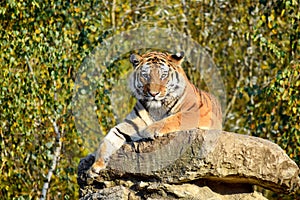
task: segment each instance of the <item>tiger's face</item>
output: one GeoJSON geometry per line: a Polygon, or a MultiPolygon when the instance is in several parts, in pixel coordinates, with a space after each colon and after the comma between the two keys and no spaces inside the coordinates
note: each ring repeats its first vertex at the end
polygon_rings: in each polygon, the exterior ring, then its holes
{"type": "Polygon", "coordinates": [[[134,67],[134,71],[132,74],[130,82],[130,86],[133,93],[138,100],[146,101],[150,106],[159,107],[164,104],[170,104],[170,101],[173,101],[179,98],[183,93],[186,86],[185,81],[185,75],[180,65],[183,59],[183,53],[174,55],[172,55],[165,53],[155,52],[151,52],[145,54],[141,56],[135,55],[131,55],[130,60],[134,67]]]}

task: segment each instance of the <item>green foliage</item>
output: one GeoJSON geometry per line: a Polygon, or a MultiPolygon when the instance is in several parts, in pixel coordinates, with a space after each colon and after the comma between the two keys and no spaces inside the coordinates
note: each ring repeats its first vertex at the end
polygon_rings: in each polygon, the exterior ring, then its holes
{"type": "Polygon", "coordinates": [[[300,164],[300,143],[299,136],[300,130],[299,123],[299,83],[299,74],[300,70],[299,61],[300,42],[299,35],[299,10],[295,1],[278,1],[266,5],[266,9],[261,9],[258,13],[260,17],[254,29],[252,37],[255,48],[258,52],[257,59],[259,63],[258,67],[262,69],[258,74],[260,76],[255,84],[252,83],[245,87],[245,92],[249,98],[249,102],[247,107],[248,115],[244,114],[245,118],[248,122],[246,128],[254,135],[272,140],[283,148],[289,156],[295,160],[298,165],[300,164]]]}
{"type": "Polygon", "coordinates": [[[267,138],[280,145],[286,152],[286,153],[298,163],[300,162],[300,127],[299,123],[300,115],[300,95],[299,91],[300,81],[300,65],[290,65],[282,71],[278,71],[276,78],[274,78],[268,87],[264,88],[263,92],[257,96],[257,101],[260,99],[266,99],[257,103],[259,106],[254,111],[254,116],[258,116],[251,126],[255,130],[254,135],[267,138]]]}
{"type": "Polygon", "coordinates": [[[70,109],[73,82],[72,78],[75,74],[75,67],[79,65],[78,60],[85,55],[84,51],[79,52],[77,43],[79,39],[72,31],[71,15],[65,12],[67,5],[62,5],[58,2],[41,3],[34,1],[8,1],[7,3],[3,2],[1,6],[1,25],[0,59],[2,64],[0,74],[2,87],[0,88],[1,118],[1,161],[0,196],[6,199],[21,198],[29,199],[36,198],[40,196],[44,181],[52,162],[56,135],[50,119],[56,120],[62,134],[61,139],[64,145],[62,154],[55,175],[52,180],[49,195],[60,199],[68,197],[72,199],[77,196],[76,175],[76,168],[83,151],[82,140],[76,131],[70,109]]]}
{"type": "MultiPolygon", "coordinates": [[[[55,120],[59,127],[63,147],[59,162],[51,181],[47,199],[78,199],[78,190],[76,182],[76,169],[79,161],[87,152],[81,133],[75,127],[71,107],[76,74],[85,57],[97,46],[105,45],[105,39],[127,30],[143,26],[169,28],[187,34],[207,50],[220,70],[227,89],[228,106],[226,110],[225,130],[267,138],[279,144],[299,166],[300,153],[299,128],[300,114],[299,90],[300,86],[299,77],[300,72],[299,61],[300,42],[299,35],[299,3],[293,0],[267,1],[158,1],[149,0],[145,1],[64,1],[8,0],[0,3],[0,61],[1,65],[0,76],[0,161],[0,196],[4,199],[36,199],[40,197],[45,178],[50,168],[56,145],[56,134],[51,120],[55,120]]],[[[124,77],[130,65],[123,57],[104,68],[105,72],[99,81],[96,100],[98,120],[102,130],[106,132],[119,120],[114,115],[114,106],[125,109],[119,116],[124,116],[133,100],[126,104],[119,102],[112,106],[109,98],[119,77],[124,77]]],[[[190,77],[198,85],[203,85],[192,70],[187,69],[190,77]]]]}

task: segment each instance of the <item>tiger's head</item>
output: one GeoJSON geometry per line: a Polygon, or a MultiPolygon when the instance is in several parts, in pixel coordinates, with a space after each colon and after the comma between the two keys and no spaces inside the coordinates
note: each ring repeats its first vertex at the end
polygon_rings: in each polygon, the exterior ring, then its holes
{"type": "Polygon", "coordinates": [[[130,57],[130,61],[134,68],[134,70],[130,78],[130,87],[133,93],[137,99],[143,101],[141,102],[146,102],[147,105],[151,107],[159,107],[162,105],[168,105],[175,101],[182,95],[185,89],[186,85],[186,77],[184,72],[181,67],[181,63],[183,60],[184,54],[183,52],[172,55],[167,53],[155,52],[150,52],[140,56],[133,54],[130,57]]]}

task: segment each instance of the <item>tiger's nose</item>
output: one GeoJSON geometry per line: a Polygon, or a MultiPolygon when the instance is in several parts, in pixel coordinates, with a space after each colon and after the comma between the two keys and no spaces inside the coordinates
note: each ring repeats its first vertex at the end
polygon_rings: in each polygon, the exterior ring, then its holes
{"type": "Polygon", "coordinates": [[[149,91],[148,93],[153,97],[157,96],[160,92],[154,91],[149,91]]]}

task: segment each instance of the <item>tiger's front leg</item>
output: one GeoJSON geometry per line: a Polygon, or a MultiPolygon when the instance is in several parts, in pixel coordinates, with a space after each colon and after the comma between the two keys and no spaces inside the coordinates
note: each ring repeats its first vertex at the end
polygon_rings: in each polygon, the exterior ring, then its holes
{"type": "Polygon", "coordinates": [[[104,138],[101,142],[98,149],[95,154],[95,161],[92,166],[88,171],[88,175],[93,178],[98,176],[100,171],[106,168],[107,165],[109,160],[110,156],[118,150],[126,141],[126,140],[123,135],[119,133],[116,127],[113,127],[109,132],[104,138]]]}
{"type": "Polygon", "coordinates": [[[148,138],[153,139],[156,137],[159,137],[171,132],[182,131],[191,129],[199,127],[198,126],[199,118],[199,114],[196,112],[180,112],[163,119],[159,121],[155,122],[147,127],[142,132],[143,135],[148,136],[148,138]]]}
{"type": "Polygon", "coordinates": [[[100,171],[106,168],[107,165],[112,154],[114,154],[117,150],[121,148],[122,145],[126,143],[126,138],[132,141],[136,141],[142,139],[143,137],[138,134],[139,130],[137,129],[136,124],[139,124],[142,130],[145,126],[145,124],[143,124],[142,120],[137,117],[134,115],[130,115],[127,118],[126,122],[123,122],[111,129],[101,142],[98,149],[95,154],[95,161],[92,166],[89,170],[88,173],[90,177],[97,177],[100,171]]]}

